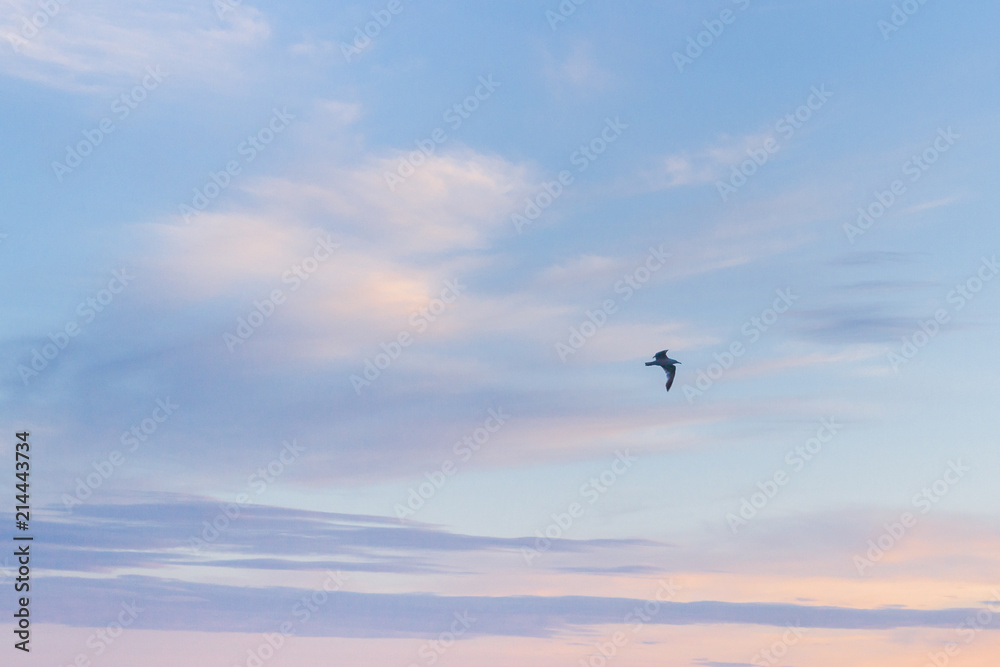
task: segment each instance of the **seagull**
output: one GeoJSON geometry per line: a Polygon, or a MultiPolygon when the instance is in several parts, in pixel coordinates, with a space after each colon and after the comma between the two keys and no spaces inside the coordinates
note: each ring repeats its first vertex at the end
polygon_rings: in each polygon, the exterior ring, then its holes
{"type": "Polygon", "coordinates": [[[667,375],[666,390],[669,391],[673,383],[676,372],[676,364],[682,363],[667,356],[668,350],[664,350],[654,354],[654,361],[646,362],[645,366],[661,366],[667,375]]]}

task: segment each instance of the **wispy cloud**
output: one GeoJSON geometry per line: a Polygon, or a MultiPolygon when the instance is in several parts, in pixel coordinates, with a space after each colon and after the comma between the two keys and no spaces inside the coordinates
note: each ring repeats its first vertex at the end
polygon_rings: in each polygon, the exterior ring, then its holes
{"type": "Polygon", "coordinates": [[[695,186],[713,183],[728,176],[729,169],[748,159],[747,151],[760,148],[767,140],[775,137],[772,132],[734,137],[723,135],[712,144],[700,149],[678,151],[652,159],[647,165],[622,182],[619,187],[628,192],[650,192],[688,186],[695,186]]]}
{"type": "Polygon", "coordinates": [[[95,91],[118,87],[130,81],[147,66],[161,66],[174,77],[207,81],[239,76],[245,50],[261,44],[270,35],[270,27],[259,11],[247,5],[238,6],[218,17],[211,3],[183,1],[169,8],[148,0],[136,3],[117,0],[102,0],[96,3],[52,2],[46,6],[59,8],[51,16],[31,0],[11,0],[12,9],[0,22],[0,37],[4,42],[0,57],[0,73],[58,88],[76,91],[95,91]],[[34,17],[40,13],[48,18],[39,27],[34,17]]]}
{"type": "Polygon", "coordinates": [[[579,89],[588,89],[598,91],[605,89],[614,80],[613,73],[609,70],[601,66],[594,54],[593,44],[582,41],[576,41],[570,48],[569,52],[562,58],[557,57],[547,52],[544,55],[544,72],[551,85],[553,90],[558,91],[564,87],[579,89]]]}
{"type": "MultiPolygon", "coordinates": [[[[494,635],[524,637],[547,637],[577,631],[585,627],[622,623],[645,600],[621,598],[516,596],[510,597],[439,596],[426,594],[372,594],[341,591],[330,593],[331,602],[317,608],[308,625],[301,626],[301,636],[352,637],[435,637],[454,620],[454,614],[468,613],[477,620],[469,635],[494,635]]],[[[307,590],[279,587],[251,588],[178,582],[147,577],[126,576],[102,580],[49,577],[49,585],[38,597],[39,608],[45,609],[42,621],[71,625],[89,625],[100,619],[113,617],[125,598],[156,611],[137,618],[136,627],[145,629],[196,630],[204,632],[272,632],[286,620],[307,590]],[[196,608],[191,607],[192,600],[200,601],[196,608]]],[[[666,602],[649,622],[654,625],[747,624],[783,627],[869,629],[954,627],[976,610],[967,608],[932,610],[902,609],[859,609],[782,604],[706,602],[666,602]]],[[[989,627],[1000,628],[1000,618],[989,627]]]]}

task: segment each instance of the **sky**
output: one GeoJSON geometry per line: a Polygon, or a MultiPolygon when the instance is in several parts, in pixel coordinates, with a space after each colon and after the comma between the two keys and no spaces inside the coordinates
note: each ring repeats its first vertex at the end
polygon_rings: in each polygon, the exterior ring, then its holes
{"type": "Polygon", "coordinates": [[[996,156],[1000,141],[996,3],[901,0],[519,1],[498,3],[340,2],[7,0],[0,21],[0,272],[7,287],[0,305],[1,437],[3,664],[122,667],[323,665],[681,667],[994,665],[1000,646],[996,336],[1000,281],[996,156]],[[20,432],[30,443],[30,526],[15,527],[16,466],[20,432]],[[28,605],[16,590],[22,536],[31,535],[28,605]],[[681,362],[669,393],[661,370],[643,364],[661,349],[681,362]],[[30,609],[30,652],[18,650],[13,613],[30,609]]]}

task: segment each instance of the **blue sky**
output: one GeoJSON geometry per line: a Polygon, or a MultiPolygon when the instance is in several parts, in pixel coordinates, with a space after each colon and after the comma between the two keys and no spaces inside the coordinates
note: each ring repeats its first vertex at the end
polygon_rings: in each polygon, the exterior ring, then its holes
{"type": "Polygon", "coordinates": [[[671,579],[679,589],[618,658],[642,665],[754,664],[792,622],[813,628],[777,664],[910,665],[952,640],[961,643],[965,664],[987,664],[999,641],[988,631],[966,645],[957,624],[991,600],[997,542],[995,380],[998,291],[995,160],[998,141],[994,4],[838,1],[581,3],[533,2],[496,4],[115,2],[41,5],[15,0],[0,20],[0,86],[3,90],[1,264],[8,290],[2,306],[3,422],[7,433],[29,429],[37,452],[31,491],[38,541],[37,660],[68,665],[129,599],[149,608],[101,658],[105,664],[244,664],[263,633],[278,632],[284,604],[319,588],[333,571],[350,572],[317,623],[298,626],[269,664],[321,664],[335,650],[362,664],[427,664],[422,649],[449,626],[447,610],[475,609],[485,620],[439,657],[442,664],[577,664],[623,624],[620,611],[671,579]],[[672,390],[644,362],[664,347],[682,363],[672,390]],[[916,520],[897,538],[890,529],[907,512],[916,520]],[[882,556],[864,556],[889,530],[882,556]]]}

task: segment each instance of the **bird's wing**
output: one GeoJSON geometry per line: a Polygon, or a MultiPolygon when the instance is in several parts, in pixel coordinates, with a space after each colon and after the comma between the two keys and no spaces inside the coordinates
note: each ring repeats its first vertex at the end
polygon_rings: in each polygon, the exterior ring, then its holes
{"type": "Polygon", "coordinates": [[[664,350],[659,352],[654,355],[654,359],[661,360],[661,359],[665,359],[667,354],[668,350],[664,350]]]}
{"type": "Polygon", "coordinates": [[[675,376],[676,372],[676,368],[674,366],[670,366],[669,369],[665,369],[667,373],[667,377],[666,390],[669,391],[673,383],[675,376]]]}

